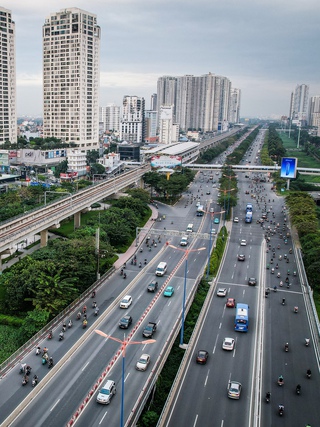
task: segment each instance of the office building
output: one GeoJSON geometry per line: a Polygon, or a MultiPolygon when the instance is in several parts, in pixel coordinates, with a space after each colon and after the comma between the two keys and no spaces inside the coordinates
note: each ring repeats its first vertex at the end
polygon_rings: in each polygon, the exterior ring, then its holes
{"type": "Polygon", "coordinates": [[[144,98],[136,96],[124,96],[123,101],[122,112],[120,126],[120,140],[133,143],[141,143],[144,141],[145,131],[145,102],[144,98]]]}
{"type": "Polygon", "coordinates": [[[151,95],[151,101],[150,110],[153,111],[157,111],[157,94],[155,93],[151,95]]]}
{"type": "Polygon", "coordinates": [[[2,144],[6,141],[13,143],[17,143],[17,126],[16,103],[16,76],[15,53],[15,24],[12,20],[11,11],[0,6],[0,23],[1,27],[0,52],[0,144],[2,144]]]}
{"type": "Polygon", "coordinates": [[[99,66],[100,44],[100,28],[97,24],[97,19],[96,15],[77,8],[68,8],[52,14],[46,19],[43,28],[43,100],[44,104],[43,133],[44,137],[55,137],[67,142],[73,142],[81,149],[90,150],[99,148],[99,66]]]}
{"type": "Polygon", "coordinates": [[[172,105],[163,105],[160,107],[159,118],[159,142],[163,144],[171,144],[179,141],[179,126],[174,122],[174,118],[173,114],[174,106],[172,105]]]}
{"type": "Polygon", "coordinates": [[[309,86],[305,84],[301,84],[296,86],[295,91],[291,95],[289,117],[293,120],[299,120],[302,126],[307,125],[308,96],[309,98],[309,86]]]}
{"type": "Polygon", "coordinates": [[[157,111],[150,110],[146,110],[145,113],[145,138],[152,138],[156,137],[157,133],[157,111]]]}
{"type": "Polygon", "coordinates": [[[105,107],[100,107],[99,112],[99,121],[103,123],[103,132],[111,130],[114,131],[119,132],[120,126],[120,106],[118,106],[114,104],[109,104],[105,107]]]}

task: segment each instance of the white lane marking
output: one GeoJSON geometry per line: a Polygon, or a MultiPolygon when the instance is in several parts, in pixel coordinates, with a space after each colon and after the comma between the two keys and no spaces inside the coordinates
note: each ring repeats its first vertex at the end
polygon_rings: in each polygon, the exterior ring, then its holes
{"type": "Polygon", "coordinates": [[[99,423],[99,425],[101,425],[104,419],[107,414],[107,411],[106,411],[99,423]]]}
{"type": "Polygon", "coordinates": [[[204,386],[208,385],[207,384],[208,379],[210,371],[209,369],[205,380],[204,386]]]}
{"type": "Polygon", "coordinates": [[[88,361],[84,366],[82,369],[82,373],[84,371],[89,364],[91,362],[88,361]]]}
{"type": "Polygon", "coordinates": [[[214,346],[212,353],[214,354],[217,344],[219,338],[219,334],[217,334],[214,346]]]}
{"type": "Polygon", "coordinates": [[[219,324],[219,329],[221,329],[222,325],[222,323],[219,324]]]}
{"type": "Polygon", "coordinates": [[[141,293],[137,298],[138,299],[140,299],[142,295],[141,293]]]}
{"type": "Polygon", "coordinates": [[[177,289],[178,291],[180,288],[180,284],[177,289]]]}
{"type": "Polygon", "coordinates": [[[193,426],[196,426],[198,418],[198,414],[197,413],[193,426]]]}
{"type": "Polygon", "coordinates": [[[171,302],[170,300],[168,303],[168,306],[170,306],[171,302]]]}
{"type": "Polygon", "coordinates": [[[130,374],[130,371],[125,378],[124,381],[125,383],[128,378],[130,374]]]}
{"type": "Polygon", "coordinates": [[[60,399],[58,399],[56,403],[54,405],[50,410],[51,411],[53,411],[56,406],[60,401],[60,399]]]}

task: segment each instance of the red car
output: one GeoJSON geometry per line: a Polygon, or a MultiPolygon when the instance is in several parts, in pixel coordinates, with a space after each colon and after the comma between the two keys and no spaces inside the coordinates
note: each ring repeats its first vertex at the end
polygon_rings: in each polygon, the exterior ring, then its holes
{"type": "Polygon", "coordinates": [[[206,364],[208,357],[209,354],[208,353],[206,350],[199,350],[197,354],[196,361],[197,363],[202,364],[206,364]]]}
{"type": "Polygon", "coordinates": [[[235,299],[233,298],[228,298],[227,301],[226,306],[232,308],[236,307],[235,306],[235,299]]]}

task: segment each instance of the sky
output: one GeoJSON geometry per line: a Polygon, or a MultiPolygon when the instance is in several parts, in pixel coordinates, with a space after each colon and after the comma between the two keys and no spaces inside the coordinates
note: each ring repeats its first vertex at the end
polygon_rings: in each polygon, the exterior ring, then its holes
{"type": "Polygon", "coordinates": [[[17,114],[31,116],[42,115],[42,27],[46,18],[64,8],[75,7],[97,14],[97,22],[101,29],[100,85],[100,105],[104,106],[111,102],[121,106],[124,95],[135,95],[145,97],[146,109],[150,109],[150,96],[157,91],[157,78],[166,75],[178,76],[187,74],[198,76],[209,73],[226,76],[231,80],[232,87],[241,89],[241,117],[276,117],[289,114],[290,96],[296,85],[304,83],[310,85],[309,96],[320,95],[320,26],[320,0],[120,0],[74,0],[71,4],[63,0],[0,0],[0,6],[10,9],[16,26],[17,114]]]}

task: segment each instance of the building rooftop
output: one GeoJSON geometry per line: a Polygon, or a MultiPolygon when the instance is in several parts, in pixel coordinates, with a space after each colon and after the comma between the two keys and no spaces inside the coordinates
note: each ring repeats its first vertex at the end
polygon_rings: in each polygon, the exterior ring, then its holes
{"type": "Polygon", "coordinates": [[[199,143],[191,142],[185,142],[183,143],[178,143],[166,145],[158,145],[157,147],[151,148],[153,149],[143,151],[144,154],[153,154],[172,155],[172,156],[181,154],[188,151],[193,148],[197,148],[200,144],[199,143]]]}

